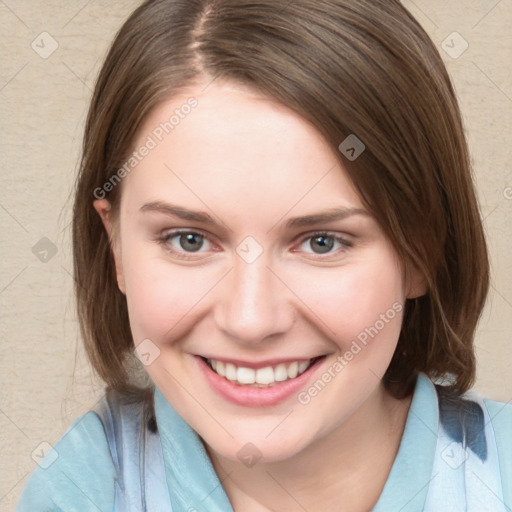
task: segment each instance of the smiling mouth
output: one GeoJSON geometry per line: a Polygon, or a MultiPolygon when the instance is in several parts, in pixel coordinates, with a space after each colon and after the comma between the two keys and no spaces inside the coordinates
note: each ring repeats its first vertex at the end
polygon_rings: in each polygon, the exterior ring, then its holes
{"type": "Polygon", "coordinates": [[[257,387],[262,388],[271,387],[282,382],[293,380],[305,372],[318,361],[326,356],[319,356],[306,360],[299,360],[275,365],[271,365],[256,369],[237,365],[219,360],[202,358],[213,372],[234,384],[246,387],[257,387]]]}

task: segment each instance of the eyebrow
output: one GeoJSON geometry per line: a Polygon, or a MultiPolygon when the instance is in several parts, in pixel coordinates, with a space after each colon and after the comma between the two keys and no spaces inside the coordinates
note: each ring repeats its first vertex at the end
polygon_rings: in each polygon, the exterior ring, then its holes
{"type": "MultiPolygon", "coordinates": [[[[313,214],[291,218],[285,223],[285,228],[289,229],[296,228],[301,228],[331,222],[342,220],[348,217],[356,215],[361,215],[370,216],[368,211],[362,208],[342,207],[331,209],[313,214]]],[[[184,207],[158,201],[155,201],[144,204],[139,210],[143,212],[158,212],[178,217],[185,220],[192,221],[214,226],[218,224],[211,215],[205,212],[191,210],[184,207]]]]}

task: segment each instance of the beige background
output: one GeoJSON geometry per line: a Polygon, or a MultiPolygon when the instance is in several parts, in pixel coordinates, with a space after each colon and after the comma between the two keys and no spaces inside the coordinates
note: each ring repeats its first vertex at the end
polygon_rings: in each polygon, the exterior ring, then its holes
{"type": "MultiPolygon", "coordinates": [[[[0,511],[12,511],[29,473],[36,467],[31,455],[43,441],[54,445],[72,420],[89,409],[101,387],[91,376],[78,338],[72,291],[70,239],[70,192],[76,170],[84,120],[95,78],[112,36],[139,1],[71,0],[0,0],[0,31],[2,44],[0,88],[2,169],[0,193],[1,253],[0,284],[1,316],[0,407],[1,456],[0,489],[0,511]],[[52,45],[59,45],[51,56],[52,45]]],[[[475,168],[478,190],[492,258],[493,287],[477,336],[479,368],[477,390],[490,398],[506,401],[512,400],[512,170],[511,165],[512,61],[512,0],[408,0],[404,2],[429,33],[442,54],[452,76],[461,101],[475,168]],[[443,39],[449,44],[452,57],[442,49],[443,39]],[[465,42],[469,49],[457,57],[465,42]]]]}

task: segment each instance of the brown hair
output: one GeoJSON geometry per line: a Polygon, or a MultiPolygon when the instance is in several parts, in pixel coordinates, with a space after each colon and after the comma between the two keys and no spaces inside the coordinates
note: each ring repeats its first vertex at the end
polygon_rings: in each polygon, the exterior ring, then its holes
{"type": "MultiPolygon", "coordinates": [[[[382,227],[407,268],[416,267],[424,277],[428,292],[422,297],[407,301],[398,347],[383,381],[396,397],[408,394],[418,372],[424,372],[433,378],[448,379],[449,387],[459,393],[469,389],[475,378],[474,333],[487,293],[489,276],[487,251],[471,176],[470,163],[457,100],[448,75],[437,49],[419,24],[397,0],[147,0],[131,15],[116,37],[100,73],[90,107],[84,137],[82,162],[76,189],[73,224],[74,268],[80,327],[91,364],[111,389],[128,390],[130,378],[127,363],[134,347],[130,330],[125,296],[118,289],[109,238],[92,204],[94,191],[110,179],[123,164],[143,120],[157,104],[201,80],[227,80],[246,85],[290,107],[315,126],[335,151],[363,200],[382,227]],[[336,149],[352,133],[364,143],[366,150],[352,162],[336,149]]],[[[122,186],[118,186],[107,196],[116,213],[122,186]]]]}

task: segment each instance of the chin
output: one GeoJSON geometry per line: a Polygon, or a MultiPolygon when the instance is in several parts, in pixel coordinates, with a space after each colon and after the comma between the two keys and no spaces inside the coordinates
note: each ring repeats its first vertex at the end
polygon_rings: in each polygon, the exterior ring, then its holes
{"type": "MultiPolygon", "coordinates": [[[[240,429],[236,431],[230,431],[234,437],[222,436],[222,438],[213,438],[208,435],[204,437],[199,433],[209,450],[222,458],[251,467],[257,463],[275,463],[284,461],[305,451],[309,446],[315,442],[316,435],[302,431],[293,431],[276,428],[280,421],[265,422],[264,427],[256,428],[252,424],[246,429],[240,429]],[[271,422],[272,426],[268,427],[271,422]]],[[[293,414],[284,421],[289,421],[293,414]]]]}

